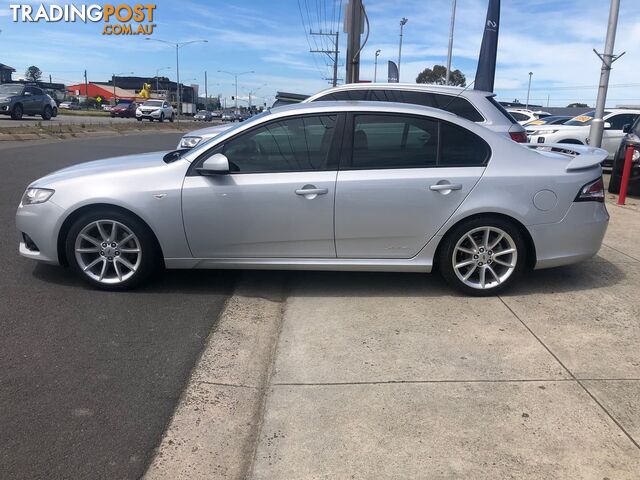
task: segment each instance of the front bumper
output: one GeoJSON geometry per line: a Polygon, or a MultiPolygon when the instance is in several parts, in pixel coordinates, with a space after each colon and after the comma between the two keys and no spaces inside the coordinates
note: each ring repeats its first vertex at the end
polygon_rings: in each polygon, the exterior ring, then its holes
{"type": "Polygon", "coordinates": [[[10,114],[12,109],[10,103],[2,103],[4,104],[0,104],[0,114],[10,114]]]}
{"type": "Polygon", "coordinates": [[[536,249],[537,259],[535,269],[542,269],[572,264],[593,257],[600,249],[608,224],[609,216],[604,203],[596,202],[574,202],[563,219],[557,223],[528,226],[527,228],[533,240],[536,249]]]}
{"type": "Polygon", "coordinates": [[[23,235],[20,235],[19,252],[24,257],[50,264],[59,264],[59,260],[57,244],[57,239],[64,212],[65,211],[50,200],[42,204],[22,206],[18,208],[16,215],[16,225],[18,230],[21,234],[25,234],[30,238],[37,248],[30,248],[23,235]]]}
{"type": "Polygon", "coordinates": [[[163,112],[162,110],[154,110],[156,111],[148,112],[136,112],[136,117],[139,118],[148,119],[150,118],[155,119],[159,119],[161,116],[163,112]]]}

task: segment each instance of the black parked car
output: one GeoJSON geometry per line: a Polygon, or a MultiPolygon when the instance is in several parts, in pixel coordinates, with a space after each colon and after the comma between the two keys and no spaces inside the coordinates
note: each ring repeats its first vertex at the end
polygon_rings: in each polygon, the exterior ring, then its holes
{"type": "Polygon", "coordinates": [[[625,125],[623,131],[627,134],[623,138],[614,158],[610,182],[608,189],[610,193],[619,193],[627,146],[631,143],[636,143],[639,148],[634,152],[630,178],[627,193],[631,195],[640,195],[640,116],[633,125],[625,125]]]}
{"type": "Polygon", "coordinates": [[[12,119],[17,120],[21,119],[25,115],[40,115],[45,120],[49,120],[57,115],[57,106],[54,100],[45,92],[41,89],[35,86],[19,84],[4,84],[0,86],[0,114],[10,115],[12,119]]]}

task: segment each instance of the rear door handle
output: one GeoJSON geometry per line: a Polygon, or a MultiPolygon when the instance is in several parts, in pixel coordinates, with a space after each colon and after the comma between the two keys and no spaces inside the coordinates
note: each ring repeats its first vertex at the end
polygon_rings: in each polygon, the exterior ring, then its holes
{"type": "Polygon", "coordinates": [[[428,188],[432,191],[436,191],[455,190],[461,190],[462,188],[462,184],[454,184],[444,183],[442,184],[438,184],[432,185],[428,188]]]}
{"type": "Polygon", "coordinates": [[[304,188],[300,189],[296,189],[295,192],[298,195],[304,196],[313,195],[323,195],[328,193],[328,189],[326,188],[304,188]]]}

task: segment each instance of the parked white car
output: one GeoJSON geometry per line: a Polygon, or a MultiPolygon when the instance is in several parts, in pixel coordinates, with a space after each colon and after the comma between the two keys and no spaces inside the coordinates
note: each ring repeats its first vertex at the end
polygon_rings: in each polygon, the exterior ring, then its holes
{"type": "Polygon", "coordinates": [[[136,109],[136,117],[138,121],[142,121],[144,119],[149,119],[150,121],[157,120],[162,123],[166,119],[173,123],[175,118],[175,114],[172,106],[167,101],[159,100],[147,100],[136,109]]]}
{"type": "MultiPolygon", "coordinates": [[[[589,144],[589,136],[591,123],[596,111],[591,111],[575,117],[563,125],[554,125],[530,126],[526,127],[530,143],[557,143],[580,144],[589,144]]],[[[610,165],[621,141],[625,134],[623,130],[625,125],[632,125],[640,115],[640,109],[607,109],[604,116],[604,129],[602,143],[602,148],[608,151],[609,155],[604,165],[610,165]]]]}
{"type": "Polygon", "coordinates": [[[552,114],[542,111],[534,111],[526,109],[518,109],[508,108],[507,110],[511,115],[519,124],[524,125],[529,122],[543,118],[552,114]]]}

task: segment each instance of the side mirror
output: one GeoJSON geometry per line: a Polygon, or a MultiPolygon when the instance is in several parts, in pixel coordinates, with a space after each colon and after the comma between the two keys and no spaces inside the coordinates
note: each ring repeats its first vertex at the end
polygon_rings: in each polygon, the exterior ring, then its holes
{"type": "Polygon", "coordinates": [[[631,124],[625,124],[622,129],[623,133],[627,134],[631,132],[631,124]]]}
{"type": "Polygon", "coordinates": [[[223,174],[228,174],[230,170],[229,162],[226,156],[220,153],[218,153],[213,155],[204,161],[201,167],[196,169],[200,175],[209,176],[223,174]]]}
{"type": "Polygon", "coordinates": [[[609,122],[604,122],[604,127],[605,131],[607,129],[611,129],[611,123],[609,122]]]}

